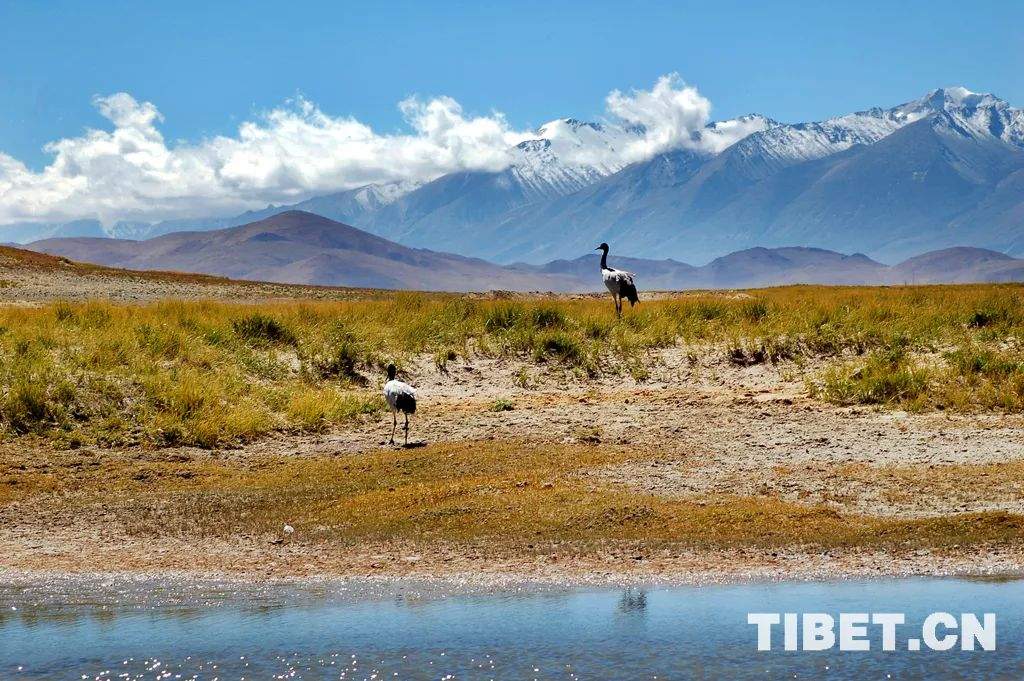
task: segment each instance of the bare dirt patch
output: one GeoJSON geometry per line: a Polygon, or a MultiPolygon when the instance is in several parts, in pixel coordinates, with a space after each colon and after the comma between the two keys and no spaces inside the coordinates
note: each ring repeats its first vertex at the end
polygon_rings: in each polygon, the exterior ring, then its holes
{"type": "MultiPolygon", "coordinates": [[[[463,444],[481,455],[515,442],[535,458],[524,461],[523,481],[474,479],[447,502],[429,497],[427,511],[380,534],[347,541],[327,520],[293,538],[274,531],[281,518],[265,511],[256,525],[228,492],[198,497],[188,490],[221,490],[228,480],[254,479],[242,489],[279,484],[282,499],[289,494],[290,461],[314,460],[316,466],[378,458],[390,429],[390,416],[365,418],[329,432],[303,435],[278,434],[232,450],[187,448],[61,451],[15,443],[5,445],[0,487],[0,543],[4,569],[176,571],[255,576],[361,574],[409,576],[466,575],[581,580],[624,578],[667,580],[1008,572],[1024,567],[1016,519],[1024,510],[1024,420],[1020,416],[919,414],[837,407],[809,398],[803,380],[815,364],[736,365],[714,348],[678,348],[649,354],[642,381],[625,371],[586,376],[576,369],[505,358],[450,361],[442,370],[428,356],[411,361],[406,368],[421,397],[411,436],[428,460],[463,444]],[[566,521],[580,536],[546,535],[534,541],[467,534],[462,542],[442,538],[467,518],[501,519],[527,497],[560,490],[579,504],[590,494],[593,514],[566,521]],[[647,534],[679,513],[707,514],[708,529],[750,522],[750,532],[698,545],[647,534]],[[548,446],[595,453],[590,464],[562,453],[566,465],[529,482],[548,446]],[[762,522],[769,528],[784,516],[808,535],[781,534],[764,544],[743,538],[762,522]],[[226,513],[243,527],[189,525],[188,513],[226,513]],[[113,470],[123,486],[99,494],[95,485],[113,470]],[[163,505],[139,505],[146,489],[163,492],[163,505]],[[876,531],[891,534],[884,547],[862,543],[876,531]],[[147,518],[129,532],[125,518],[147,518]],[[166,523],[179,529],[164,535],[154,532],[166,523]],[[421,536],[395,527],[433,529],[421,536]],[[270,483],[264,475],[268,467],[279,471],[270,483]],[[500,399],[512,408],[491,408],[500,399]]],[[[368,503],[399,510],[413,502],[395,485],[374,491],[368,503]]],[[[343,495],[315,501],[319,514],[336,507],[343,495]]],[[[535,513],[546,506],[532,501],[523,507],[535,513]]],[[[680,525],[680,538],[696,526],[680,525]]]]}

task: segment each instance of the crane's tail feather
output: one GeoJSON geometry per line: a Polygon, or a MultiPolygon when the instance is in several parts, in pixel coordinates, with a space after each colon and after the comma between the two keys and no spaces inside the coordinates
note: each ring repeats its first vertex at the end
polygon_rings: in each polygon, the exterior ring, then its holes
{"type": "Polygon", "coordinates": [[[623,284],[621,291],[621,295],[627,299],[630,303],[631,307],[638,303],[639,301],[637,290],[634,284],[630,282],[627,282],[623,284]]]}
{"type": "Polygon", "coordinates": [[[416,401],[414,396],[405,393],[401,393],[397,396],[396,403],[396,408],[406,414],[414,414],[416,411],[416,401]]]}

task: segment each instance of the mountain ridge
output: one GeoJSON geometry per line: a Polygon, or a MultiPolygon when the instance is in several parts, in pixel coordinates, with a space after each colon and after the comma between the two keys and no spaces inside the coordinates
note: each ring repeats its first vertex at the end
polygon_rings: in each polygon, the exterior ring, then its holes
{"type": "Polygon", "coordinates": [[[372,288],[414,288],[424,290],[486,290],[490,288],[564,290],[569,284],[555,275],[535,275],[511,270],[477,259],[453,254],[410,248],[328,218],[302,211],[289,211],[244,225],[216,230],[177,232],[141,241],[90,237],[40,240],[27,245],[32,250],[77,260],[127,269],[187,271],[228,277],[241,280],[275,281],[280,283],[338,285],[372,288]]]}
{"type": "MultiPolygon", "coordinates": [[[[366,186],[227,218],[163,223],[150,227],[124,223],[113,231],[135,238],[192,227],[206,229],[234,226],[294,209],[311,211],[409,246],[462,253],[502,263],[539,262],[572,256],[596,239],[623,243],[635,255],[706,263],[737,248],[798,244],[840,251],[861,251],[890,264],[923,251],[964,244],[1024,255],[1024,112],[994,96],[956,87],[934,89],[921,97],[890,108],[875,107],[814,122],[786,124],[756,114],[708,124],[689,148],[673,149],[628,166],[611,160],[642,131],[569,119],[555,119],[510,151],[513,161],[504,171],[460,171],[421,184],[399,183],[366,186]],[[708,139],[730,139],[728,129],[742,131],[739,140],[718,150],[708,139]]],[[[95,236],[98,222],[48,226],[48,235],[80,229],[95,236]]],[[[25,241],[31,227],[18,225],[17,240],[25,241]]]]}
{"type": "MultiPolygon", "coordinates": [[[[291,211],[242,226],[208,231],[179,232],[142,241],[84,237],[41,240],[28,246],[31,250],[85,262],[126,269],[193,272],[254,281],[373,288],[462,291],[496,290],[578,292],[603,290],[597,254],[590,252],[572,259],[556,259],[540,265],[519,263],[505,267],[475,258],[424,249],[414,249],[321,216],[300,211],[291,211]]],[[[612,255],[611,265],[636,272],[641,290],[668,290],[702,288],[746,288],[799,283],[840,284],[886,284],[1024,280],[1024,261],[990,250],[962,247],[924,253],[890,267],[859,253],[850,255],[819,248],[791,246],[776,248],[757,247],[735,251],[699,267],[672,259],[653,260],[612,255]]]]}

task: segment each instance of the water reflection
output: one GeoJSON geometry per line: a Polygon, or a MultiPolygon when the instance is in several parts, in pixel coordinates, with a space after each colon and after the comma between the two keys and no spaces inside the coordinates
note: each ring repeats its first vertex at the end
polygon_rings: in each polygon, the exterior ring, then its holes
{"type": "Polygon", "coordinates": [[[647,598],[646,591],[642,589],[634,587],[627,587],[622,593],[618,603],[618,608],[621,613],[641,613],[646,610],[647,604],[647,598]]]}
{"type": "Polygon", "coordinates": [[[938,663],[947,678],[1024,678],[1024,586],[1019,582],[908,580],[817,584],[772,584],[664,589],[630,587],[618,590],[536,590],[491,594],[432,591],[417,585],[396,585],[383,592],[358,590],[350,584],[306,589],[288,586],[243,588],[236,585],[174,588],[157,583],[91,590],[69,582],[62,591],[39,586],[0,587],[0,678],[145,678],[256,679],[277,677],[314,679],[393,678],[525,679],[558,678],[831,678],[931,678],[938,663]],[[814,611],[837,612],[904,611],[909,622],[919,622],[928,611],[996,612],[999,619],[999,649],[994,653],[811,653],[756,653],[753,629],[745,621],[751,609],[772,612],[814,611]]]}

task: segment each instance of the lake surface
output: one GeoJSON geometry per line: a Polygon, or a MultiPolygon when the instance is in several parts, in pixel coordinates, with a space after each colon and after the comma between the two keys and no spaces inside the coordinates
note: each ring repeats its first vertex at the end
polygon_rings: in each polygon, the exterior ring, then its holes
{"type": "Polygon", "coordinates": [[[639,589],[572,589],[529,587],[501,593],[481,593],[413,583],[382,586],[351,582],[257,587],[215,583],[64,581],[46,584],[0,582],[0,679],[553,679],[849,679],[1024,678],[1024,582],[911,579],[825,583],[792,583],[639,589]],[[784,652],[781,628],[773,638],[773,651],[758,652],[756,628],[746,622],[748,612],[904,612],[908,623],[900,627],[897,651],[881,651],[881,636],[872,634],[870,652],[784,652]],[[906,637],[920,632],[923,618],[932,611],[997,613],[997,650],[907,652],[906,637]]]}

